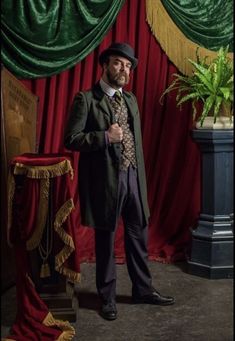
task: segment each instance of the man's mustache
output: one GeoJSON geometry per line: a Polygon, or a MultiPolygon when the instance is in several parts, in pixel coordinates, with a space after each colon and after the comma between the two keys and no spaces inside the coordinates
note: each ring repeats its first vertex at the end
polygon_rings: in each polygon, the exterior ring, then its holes
{"type": "Polygon", "coordinates": [[[126,78],[124,79],[128,79],[128,75],[126,73],[122,72],[120,73],[119,73],[114,77],[117,79],[122,77],[123,76],[126,78]]]}

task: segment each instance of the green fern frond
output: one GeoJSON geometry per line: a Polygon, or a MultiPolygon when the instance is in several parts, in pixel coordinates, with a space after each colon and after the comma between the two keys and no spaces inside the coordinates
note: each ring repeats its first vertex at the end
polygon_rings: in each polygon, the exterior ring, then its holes
{"type": "Polygon", "coordinates": [[[179,100],[177,104],[177,106],[178,106],[187,101],[190,99],[195,99],[193,98],[198,99],[199,97],[198,92],[194,92],[196,93],[193,93],[186,95],[179,100]]]}
{"type": "Polygon", "coordinates": [[[203,124],[205,117],[207,117],[209,112],[210,112],[211,109],[213,104],[214,104],[215,100],[215,96],[212,95],[208,97],[205,102],[201,116],[200,120],[202,124],[203,124]]]}
{"type": "Polygon", "coordinates": [[[214,119],[214,123],[216,123],[216,121],[218,114],[220,110],[223,99],[222,97],[218,96],[215,98],[214,109],[213,113],[214,119]]]}
{"type": "Polygon", "coordinates": [[[187,101],[192,101],[193,120],[196,118],[197,110],[196,104],[198,101],[202,101],[202,112],[200,116],[200,121],[202,126],[206,116],[213,114],[215,122],[223,104],[228,102],[233,109],[234,96],[233,91],[234,86],[233,79],[233,64],[227,55],[228,53],[229,46],[225,47],[226,48],[221,47],[218,52],[216,57],[211,62],[207,62],[207,57],[201,59],[198,52],[198,47],[196,51],[196,61],[188,59],[193,67],[193,74],[189,76],[176,73],[172,82],[163,93],[160,99],[165,95],[172,91],[176,91],[176,98],[177,106],[180,106],[187,101]]]}

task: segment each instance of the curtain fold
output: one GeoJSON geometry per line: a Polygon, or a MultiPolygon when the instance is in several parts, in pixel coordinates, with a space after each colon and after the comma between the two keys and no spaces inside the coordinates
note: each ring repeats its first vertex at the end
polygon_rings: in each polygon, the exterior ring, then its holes
{"type": "Polygon", "coordinates": [[[185,36],[199,45],[211,50],[218,51],[220,47],[229,45],[229,52],[233,51],[233,0],[208,0],[210,1],[200,0],[197,1],[193,0],[162,0],[162,3],[172,19],[184,34],[185,36]]]}
{"type": "MultiPolygon", "coordinates": [[[[176,106],[175,97],[173,93],[165,98],[162,106],[158,101],[163,91],[171,82],[173,73],[177,71],[176,67],[172,64],[152,34],[146,21],[145,10],[145,2],[141,0],[127,0],[117,17],[115,23],[98,47],[88,56],[74,67],[55,76],[36,80],[27,80],[21,81],[40,98],[38,118],[39,142],[39,153],[64,153],[63,138],[64,130],[73,98],[76,92],[90,88],[101,76],[101,68],[98,63],[98,57],[101,51],[115,41],[123,41],[132,45],[139,62],[126,89],[134,92],[137,98],[141,115],[144,154],[145,156],[149,204],[151,213],[149,228],[148,250],[150,259],[166,262],[186,259],[190,248],[191,235],[190,228],[194,226],[198,217],[200,206],[200,153],[196,145],[191,138],[192,118],[190,105],[184,105],[181,112],[176,106]]],[[[74,223],[78,228],[78,252],[80,261],[94,261],[95,257],[94,248],[94,230],[80,224],[79,200],[77,194],[77,183],[79,153],[74,152],[74,161],[75,178],[73,190],[75,194],[74,199],[77,210],[74,216],[74,223]]],[[[120,222],[115,241],[115,251],[117,262],[121,263],[125,261],[123,241],[123,228],[120,222]]]]}
{"type": "Polygon", "coordinates": [[[113,23],[119,11],[123,5],[124,0],[111,0],[83,1],[79,0],[61,1],[54,0],[50,1],[44,1],[4,0],[2,4],[2,60],[5,66],[17,76],[21,78],[35,78],[49,76],[60,73],[60,72],[73,66],[88,55],[101,41],[113,23]]]}

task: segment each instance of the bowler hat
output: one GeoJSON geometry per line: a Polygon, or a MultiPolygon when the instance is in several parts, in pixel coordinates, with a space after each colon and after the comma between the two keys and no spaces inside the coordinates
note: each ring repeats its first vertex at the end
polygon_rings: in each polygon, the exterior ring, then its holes
{"type": "Polygon", "coordinates": [[[132,64],[132,68],[134,69],[137,65],[138,61],[139,60],[134,57],[134,51],[132,47],[126,43],[112,43],[108,48],[101,52],[99,59],[100,64],[103,65],[106,61],[108,56],[113,55],[117,55],[122,56],[128,59],[132,64]]]}

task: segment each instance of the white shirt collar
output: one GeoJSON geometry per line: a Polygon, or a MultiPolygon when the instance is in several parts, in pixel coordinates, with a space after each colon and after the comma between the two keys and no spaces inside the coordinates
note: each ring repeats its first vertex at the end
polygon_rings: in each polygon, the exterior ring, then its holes
{"type": "MultiPolygon", "coordinates": [[[[113,88],[108,84],[101,78],[99,82],[102,90],[105,94],[111,97],[115,95],[114,94],[118,90],[113,88]]],[[[122,88],[117,89],[119,90],[122,94],[122,88]]]]}

